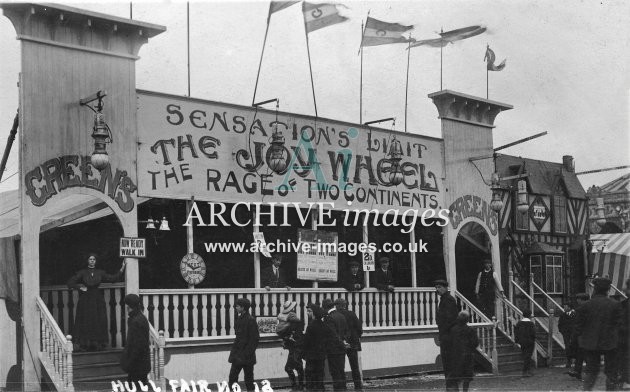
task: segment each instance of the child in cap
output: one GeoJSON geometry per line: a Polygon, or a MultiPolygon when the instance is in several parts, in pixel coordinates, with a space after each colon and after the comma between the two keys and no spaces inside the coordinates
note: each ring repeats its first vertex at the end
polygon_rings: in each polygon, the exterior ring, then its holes
{"type": "Polygon", "coordinates": [[[515,334],[515,342],[520,346],[522,355],[523,365],[522,373],[523,377],[528,377],[532,376],[531,370],[532,355],[535,347],[536,337],[535,327],[533,321],[528,318],[529,313],[529,309],[523,309],[523,318],[516,324],[514,332],[515,334]]]}

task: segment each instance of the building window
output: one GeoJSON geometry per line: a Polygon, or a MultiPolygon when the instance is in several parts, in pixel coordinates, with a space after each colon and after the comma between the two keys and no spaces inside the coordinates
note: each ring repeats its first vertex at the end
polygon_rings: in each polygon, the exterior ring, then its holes
{"type": "Polygon", "coordinates": [[[543,286],[542,277],[543,279],[542,270],[542,258],[539,254],[534,256],[530,256],[530,272],[533,276],[534,283],[541,287],[543,286]]]}
{"type": "Polygon", "coordinates": [[[566,203],[566,198],[562,196],[557,195],[553,197],[554,231],[558,233],[567,233],[566,203]]]}
{"type": "Polygon", "coordinates": [[[548,294],[562,294],[563,290],[562,269],[562,262],[563,256],[557,255],[545,255],[543,261],[543,256],[539,255],[532,255],[530,258],[530,271],[533,275],[533,281],[548,294]]]}

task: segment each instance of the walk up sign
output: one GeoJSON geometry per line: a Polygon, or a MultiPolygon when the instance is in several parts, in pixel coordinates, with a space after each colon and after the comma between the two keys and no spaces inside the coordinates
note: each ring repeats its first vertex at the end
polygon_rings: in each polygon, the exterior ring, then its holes
{"type": "Polygon", "coordinates": [[[146,242],[144,238],[133,238],[121,237],[120,240],[120,252],[119,257],[146,258],[146,242]]]}

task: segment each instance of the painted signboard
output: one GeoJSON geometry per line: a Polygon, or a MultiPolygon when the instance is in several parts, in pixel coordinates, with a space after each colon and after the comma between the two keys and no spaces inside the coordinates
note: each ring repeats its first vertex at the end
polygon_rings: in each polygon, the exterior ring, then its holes
{"type": "Polygon", "coordinates": [[[218,202],[334,202],[334,209],[367,208],[382,211],[393,208],[401,211],[443,208],[443,186],[442,141],[438,139],[371,128],[311,117],[227,104],[145,92],[138,92],[138,194],[147,197],[190,199],[218,202]],[[278,131],[284,139],[282,165],[287,169],[275,172],[270,168],[271,154],[271,136],[278,131]],[[393,164],[389,147],[400,141],[402,156],[399,164],[402,180],[397,186],[390,181],[393,164]]]}

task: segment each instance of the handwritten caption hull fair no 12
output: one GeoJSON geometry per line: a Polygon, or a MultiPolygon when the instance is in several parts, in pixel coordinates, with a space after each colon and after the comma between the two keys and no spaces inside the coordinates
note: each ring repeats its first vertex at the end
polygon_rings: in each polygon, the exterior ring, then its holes
{"type": "Polygon", "coordinates": [[[301,202],[330,201],[342,208],[350,205],[354,208],[413,210],[438,209],[443,207],[441,140],[366,127],[356,128],[351,124],[286,113],[139,91],[138,130],[138,192],[139,196],[203,200],[219,202],[301,202]],[[277,173],[270,168],[271,138],[274,130],[281,132],[285,140],[283,157],[286,169],[277,173]],[[391,183],[389,173],[393,169],[390,148],[394,140],[400,141],[402,156],[399,165],[402,176],[401,184],[391,183]]]}

